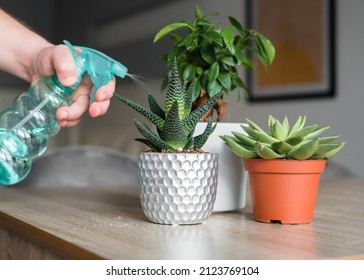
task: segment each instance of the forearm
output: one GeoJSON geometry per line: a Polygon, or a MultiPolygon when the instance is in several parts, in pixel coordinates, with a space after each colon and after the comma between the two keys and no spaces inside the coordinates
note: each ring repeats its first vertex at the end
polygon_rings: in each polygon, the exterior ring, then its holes
{"type": "Polygon", "coordinates": [[[36,78],[34,68],[36,63],[34,60],[40,50],[46,47],[52,46],[52,44],[48,42],[43,38],[23,25],[0,9],[0,69],[16,76],[29,82],[36,78]]]}

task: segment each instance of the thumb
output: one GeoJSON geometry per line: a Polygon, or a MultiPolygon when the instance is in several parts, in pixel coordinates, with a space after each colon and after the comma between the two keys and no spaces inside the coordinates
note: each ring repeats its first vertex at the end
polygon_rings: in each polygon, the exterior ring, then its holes
{"type": "Polygon", "coordinates": [[[62,85],[67,86],[72,86],[77,80],[77,68],[73,58],[67,46],[63,45],[58,45],[53,47],[51,54],[51,63],[54,68],[59,81],[62,85]]]}

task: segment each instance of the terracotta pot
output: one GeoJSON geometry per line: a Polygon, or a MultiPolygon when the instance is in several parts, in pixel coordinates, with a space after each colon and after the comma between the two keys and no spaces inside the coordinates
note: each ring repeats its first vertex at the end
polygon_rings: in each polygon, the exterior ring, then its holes
{"type": "Polygon", "coordinates": [[[275,160],[253,159],[244,159],[244,165],[249,174],[254,220],[262,222],[278,222],[282,224],[297,224],[310,223],[313,219],[316,200],[320,177],[325,168],[326,160],[275,160]]]}

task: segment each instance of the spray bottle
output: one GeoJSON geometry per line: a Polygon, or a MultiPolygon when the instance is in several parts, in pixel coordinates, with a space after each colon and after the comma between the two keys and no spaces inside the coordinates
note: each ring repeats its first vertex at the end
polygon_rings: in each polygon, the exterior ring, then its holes
{"type": "Polygon", "coordinates": [[[91,94],[90,103],[94,102],[97,89],[112,80],[114,75],[124,78],[127,73],[127,68],[120,63],[100,52],[96,50],[84,47],[72,46],[69,42],[63,41],[68,47],[75,61],[78,72],[77,82],[72,87],[65,87],[59,81],[56,75],[49,77],[42,77],[32,82],[28,91],[21,94],[14,99],[12,107],[7,109],[0,113],[0,184],[9,185],[16,184],[25,178],[30,171],[33,159],[42,155],[45,151],[47,147],[49,138],[55,135],[59,132],[60,128],[56,118],[56,110],[62,106],[69,106],[72,102],[72,94],[81,81],[83,75],[86,73],[90,76],[93,83],[91,94]],[[82,50],[81,54],[76,52],[76,48],[82,50]]]}

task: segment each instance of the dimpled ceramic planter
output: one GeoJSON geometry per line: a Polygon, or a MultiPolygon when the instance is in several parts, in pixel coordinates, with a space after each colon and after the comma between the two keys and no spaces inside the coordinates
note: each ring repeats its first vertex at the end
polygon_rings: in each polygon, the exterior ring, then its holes
{"type": "Polygon", "coordinates": [[[244,164],[249,174],[249,178],[252,200],[254,220],[262,222],[275,222],[283,224],[299,224],[310,223],[313,219],[316,200],[320,177],[325,168],[326,160],[287,160],[277,159],[273,160],[257,159],[244,159],[244,164]]]}
{"type": "Polygon", "coordinates": [[[204,222],[211,214],[213,209],[216,197],[218,172],[218,154],[214,153],[151,153],[141,153],[138,158],[138,175],[140,198],[144,213],[151,222],[162,224],[196,224],[204,222]]]}

